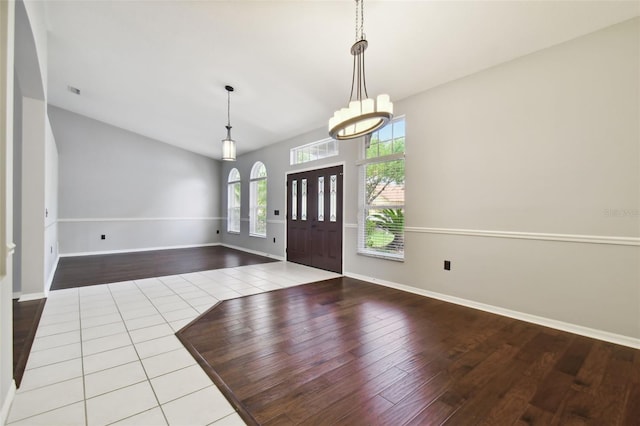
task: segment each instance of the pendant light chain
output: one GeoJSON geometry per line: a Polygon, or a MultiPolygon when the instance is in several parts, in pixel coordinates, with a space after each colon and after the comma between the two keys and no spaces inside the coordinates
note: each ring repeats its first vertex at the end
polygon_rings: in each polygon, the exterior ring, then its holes
{"type": "Polygon", "coordinates": [[[228,99],[228,109],[227,107],[228,115],[228,120],[226,128],[227,130],[227,137],[230,141],[231,139],[231,127],[232,129],[230,122],[230,93],[234,90],[232,86],[225,86],[226,91],[227,89],[228,99]]]}
{"type": "Polygon", "coordinates": [[[230,126],[230,91],[227,90],[228,98],[228,121],[227,126],[230,126]]]}

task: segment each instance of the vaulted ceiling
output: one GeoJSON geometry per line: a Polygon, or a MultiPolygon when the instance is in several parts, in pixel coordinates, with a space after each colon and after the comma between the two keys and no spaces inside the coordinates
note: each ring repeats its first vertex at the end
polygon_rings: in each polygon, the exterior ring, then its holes
{"type": "MultiPolygon", "coordinates": [[[[51,0],[46,3],[48,34],[48,103],[214,158],[220,158],[220,141],[225,135],[227,94],[223,87],[228,83],[236,88],[231,98],[231,122],[239,153],[247,152],[326,125],[329,116],[348,101],[352,61],[349,50],[355,36],[355,1],[243,1],[65,1],[51,0]],[[80,97],[69,92],[68,85],[81,89],[80,97]]],[[[394,102],[444,83],[631,18],[640,14],[638,1],[406,1],[365,1],[365,30],[369,45],[366,60],[366,76],[370,94],[389,93],[394,102]]]]}

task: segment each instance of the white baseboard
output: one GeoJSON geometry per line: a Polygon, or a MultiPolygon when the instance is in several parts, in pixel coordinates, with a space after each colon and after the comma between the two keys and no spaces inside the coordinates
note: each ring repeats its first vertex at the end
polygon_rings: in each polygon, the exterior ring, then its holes
{"type": "Polygon", "coordinates": [[[223,243],[222,246],[233,249],[246,252],[249,253],[259,255],[265,257],[272,258],[278,260],[283,261],[287,260],[282,256],[279,256],[267,253],[249,249],[243,247],[226,244],[223,243]]]}
{"type": "Polygon", "coordinates": [[[344,272],[345,276],[424,296],[491,313],[563,331],[621,345],[637,349],[640,349],[640,339],[574,324],[529,314],[483,303],[430,291],[406,285],[348,272],[344,272]]]}
{"type": "Polygon", "coordinates": [[[217,246],[222,244],[220,243],[208,243],[206,244],[184,245],[173,246],[155,247],[132,249],[109,250],[105,251],[81,252],[60,254],[59,257],[66,257],[89,256],[93,255],[116,254],[138,252],[152,251],[165,250],[178,249],[191,248],[202,247],[217,246]]]}
{"type": "Polygon", "coordinates": [[[14,380],[12,380],[4,400],[2,406],[0,413],[0,425],[5,425],[6,423],[10,408],[12,404],[16,391],[16,385],[14,380]]]}
{"type": "Polygon", "coordinates": [[[33,293],[21,294],[21,295],[18,301],[21,302],[35,300],[37,300],[48,297],[46,296],[48,295],[44,292],[41,292],[37,293],[33,293]]]}

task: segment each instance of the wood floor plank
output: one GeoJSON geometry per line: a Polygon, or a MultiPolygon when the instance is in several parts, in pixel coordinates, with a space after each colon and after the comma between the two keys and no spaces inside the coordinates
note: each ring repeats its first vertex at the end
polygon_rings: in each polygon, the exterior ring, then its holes
{"type": "Polygon", "coordinates": [[[348,278],[341,278],[222,302],[176,334],[250,424],[281,425],[422,425],[435,424],[458,425],[500,425],[504,424],[541,425],[587,423],[637,426],[640,359],[638,351],[348,278]]]}
{"type": "Polygon", "coordinates": [[[640,423],[640,383],[634,382],[630,387],[629,391],[628,400],[625,410],[623,424],[631,424],[634,422],[640,423]]]}
{"type": "Polygon", "coordinates": [[[373,398],[353,406],[348,414],[338,420],[335,424],[346,425],[381,425],[380,414],[390,408],[393,404],[379,395],[375,395],[373,398]]]}
{"type": "Polygon", "coordinates": [[[531,405],[529,405],[522,416],[515,424],[519,426],[529,425],[534,426],[547,426],[552,424],[553,418],[553,414],[541,409],[531,405]]]}
{"type": "Polygon", "coordinates": [[[336,383],[316,395],[310,400],[300,405],[296,405],[288,414],[296,423],[307,424],[313,424],[332,425],[346,413],[350,412],[353,407],[367,401],[371,396],[378,393],[401,378],[405,377],[407,373],[394,367],[391,367],[374,376],[356,374],[346,377],[343,383],[336,383]]]}
{"type": "Polygon", "coordinates": [[[589,354],[586,358],[581,368],[578,372],[574,381],[574,388],[593,394],[597,392],[598,388],[604,377],[609,360],[611,356],[611,347],[601,342],[596,342],[589,354]]]}
{"type": "Polygon", "coordinates": [[[442,400],[441,396],[422,411],[418,415],[405,424],[412,426],[421,426],[440,425],[445,423],[458,408],[458,406],[452,406],[442,400]]]}
{"type": "Polygon", "coordinates": [[[247,405],[251,405],[253,400],[258,400],[265,405],[287,396],[294,389],[302,388],[305,384],[322,376],[328,372],[345,365],[356,358],[348,353],[344,353],[329,359],[313,359],[306,363],[292,364],[291,369],[284,373],[280,372],[271,375],[258,380],[243,384],[239,381],[239,386],[234,387],[234,391],[247,405]],[[267,388],[268,392],[264,393],[267,388]]]}
{"type": "Polygon", "coordinates": [[[560,407],[560,405],[568,393],[571,388],[573,381],[572,377],[564,373],[555,370],[551,370],[540,384],[536,393],[531,401],[532,405],[551,414],[555,413],[560,407]]]}
{"type": "Polygon", "coordinates": [[[395,404],[405,398],[416,390],[424,385],[437,375],[445,371],[447,364],[444,360],[436,359],[408,372],[407,376],[393,384],[383,391],[380,395],[389,401],[395,404]]]}
{"type": "MultiPolygon", "coordinates": [[[[464,426],[471,424],[478,424],[488,417],[493,407],[497,405],[503,398],[503,393],[506,389],[510,389],[519,378],[522,370],[524,366],[519,362],[514,360],[509,360],[503,357],[509,357],[504,353],[497,353],[496,355],[489,358],[480,368],[492,362],[494,371],[489,380],[483,380],[479,383],[477,377],[474,381],[475,387],[463,389],[461,389],[459,383],[455,383],[452,387],[459,399],[465,401],[451,407],[456,409],[449,418],[447,418],[445,424],[451,426],[459,425],[464,426]]],[[[500,419],[501,423],[505,419],[500,419]]]]}
{"type": "Polygon", "coordinates": [[[13,376],[16,383],[16,387],[19,387],[23,376],[39,322],[46,302],[46,298],[36,300],[19,302],[17,298],[12,301],[13,329],[13,376]]]}
{"type": "Polygon", "coordinates": [[[393,406],[380,415],[381,424],[390,425],[399,425],[407,423],[417,416],[442,394],[450,386],[453,381],[452,377],[446,374],[441,373],[424,383],[393,406]]]}
{"type": "Polygon", "coordinates": [[[528,407],[530,401],[535,394],[542,378],[546,376],[556,363],[559,355],[551,353],[543,353],[537,360],[523,369],[519,378],[502,396],[493,406],[482,422],[483,425],[493,425],[502,423],[509,424],[513,424],[524,414],[528,407]]]}
{"type": "Polygon", "coordinates": [[[555,368],[559,371],[572,376],[576,376],[593,346],[594,342],[588,338],[576,337],[572,342],[559,360],[555,368]]]}

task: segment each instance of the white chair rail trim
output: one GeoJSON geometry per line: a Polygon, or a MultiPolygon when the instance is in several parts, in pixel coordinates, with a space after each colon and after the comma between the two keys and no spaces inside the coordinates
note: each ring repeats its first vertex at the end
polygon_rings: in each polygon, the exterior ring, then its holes
{"type": "MultiPolygon", "coordinates": [[[[509,231],[478,230],[466,229],[442,228],[420,227],[408,227],[404,228],[406,233],[415,233],[438,234],[481,237],[496,238],[535,240],[578,243],[603,244],[629,246],[640,246],[640,237],[626,237],[612,236],[592,235],[570,234],[540,233],[509,231]]],[[[354,223],[345,223],[345,228],[352,228],[357,229],[358,225],[354,223]]]]}

